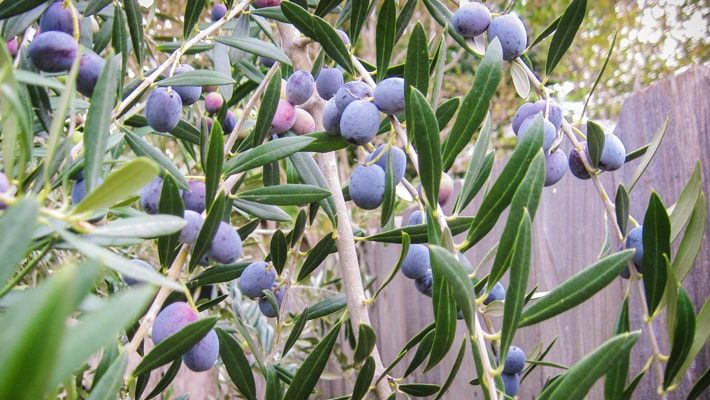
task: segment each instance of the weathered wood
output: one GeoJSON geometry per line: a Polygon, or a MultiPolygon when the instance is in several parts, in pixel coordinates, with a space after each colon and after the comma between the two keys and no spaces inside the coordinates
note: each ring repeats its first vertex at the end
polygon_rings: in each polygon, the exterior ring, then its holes
{"type": "MultiPolygon", "coordinates": [[[[616,131],[630,151],[648,142],[666,117],[670,120],[667,134],[656,158],[631,194],[631,213],[638,220],[642,220],[651,189],[655,189],[669,206],[673,204],[693,170],[696,160],[700,160],[704,168],[703,188],[710,188],[710,98],[707,94],[710,87],[710,66],[705,65],[660,82],[629,97],[624,104],[616,131]]],[[[595,260],[604,242],[604,210],[595,189],[589,181],[581,181],[568,174],[558,185],[545,189],[533,229],[534,250],[530,283],[538,285],[541,291],[549,290],[595,260]]],[[[591,300],[558,317],[518,331],[514,343],[529,351],[541,340],[547,344],[555,335],[560,337],[547,358],[570,366],[610,337],[628,282],[618,279],[591,300]]],[[[372,310],[372,322],[378,333],[378,341],[385,365],[393,359],[407,340],[434,319],[430,299],[418,293],[412,282],[399,275],[384,292],[372,310]]],[[[693,271],[683,284],[698,310],[710,293],[710,248],[705,245],[693,271]]],[[[371,275],[385,276],[397,259],[400,249],[398,245],[369,244],[363,248],[363,265],[371,275]]],[[[468,382],[476,376],[471,356],[468,352],[459,374],[445,399],[483,398],[468,382]]],[[[691,367],[682,384],[669,398],[684,398],[695,380],[710,364],[710,346],[706,346],[691,367]]],[[[545,367],[536,369],[521,386],[520,398],[529,399],[540,389],[546,380],[561,371],[545,367]]],[[[442,383],[446,379],[455,355],[453,348],[447,359],[426,374],[415,372],[405,381],[414,382],[442,383]]],[[[619,181],[628,182],[639,161],[635,161],[618,172],[604,174],[601,179],[612,197],[619,181]]],[[[465,255],[475,266],[500,235],[502,227],[498,226],[487,238],[465,255]]],[[[650,353],[646,331],[633,351],[631,373],[635,375],[642,367],[650,353]]],[[[656,379],[654,373],[647,373],[634,397],[640,399],[656,398],[656,379]]],[[[631,312],[633,329],[639,329],[643,323],[638,294],[634,289],[631,312]]],[[[333,395],[346,394],[349,386],[341,382],[330,382],[323,385],[333,395]]],[[[405,358],[394,371],[393,376],[401,376],[412,356],[405,358]]],[[[666,336],[663,316],[656,320],[656,332],[662,337],[666,336]]],[[[603,399],[602,385],[598,383],[588,398],[603,399]]],[[[661,345],[664,355],[670,351],[665,340],[661,345]]],[[[477,202],[466,213],[471,215],[477,206],[477,202]]],[[[494,325],[499,329],[501,321],[494,318],[494,325]]]]}

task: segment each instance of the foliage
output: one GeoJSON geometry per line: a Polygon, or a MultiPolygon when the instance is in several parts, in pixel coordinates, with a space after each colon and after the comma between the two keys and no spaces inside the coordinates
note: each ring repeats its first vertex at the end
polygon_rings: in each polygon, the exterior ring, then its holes
{"type": "MultiPolygon", "coordinates": [[[[515,396],[519,385],[538,364],[564,369],[536,394],[537,399],[582,398],[604,375],[606,396],[630,399],[646,368],[627,384],[630,353],[641,335],[661,336],[652,321],[665,309],[670,351],[667,357],[654,348],[650,360],[664,395],[675,390],[710,334],[709,301],[697,312],[682,285],[702,246],[708,212],[699,165],[671,208],[653,191],[642,219],[629,216],[629,193],[657,154],[667,126],[666,120],[647,147],[628,154],[620,141],[591,119],[584,120],[588,138],[557,100],[588,100],[595,120],[610,113],[598,109],[601,98],[630,89],[626,39],[652,7],[620,5],[619,30],[609,38],[608,4],[514,2],[511,9],[492,4],[493,20],[514,11],[525,21],[530,44],[519,57],[508,58],[512,40],[487,40],[487,33],[471,37],[457,23],[450,2],[435,0],[328,0],[185,2],[118,0],[63,1],[9,0],[0,3],[3,39],[0,48],[0,328],[0,399],[170,397],[179,368],[222,370],[224,397],[295,399],[322,397],[319,385],[332,370],[355,385],[345,397],[387,399],[392,393],[443,398],[457,375],[466,374],[487,400],[515,396]],[[554,166],[549,157],[567,140],[580,154],[578,169],[594,181],[611,221],[610,241],[626,249],[607,253],[556,287],[539,288],[529,281],[536,209],[554,166]],[[544,359],[551,348],[528,349],[527,362],[514,345],[526,327],[557,316],[595,296],[620,275],[630,279],[614,335],[570,367],[544,359]],[[370,326],[367,305],[387,301],[387,286],[400,271],[413,281],[412,295],[431,297],[435,320],[406,343],[394,360],[381,360],[376,327],[370,326]],[[401,255],[389,273],[374,276],[360,270],[356,249],[364,242],[401,243],[401,255]],[[528,101],[512,118],[518,141],[501,171],[493,175],[495,128],[509,123],[516,96],[528,101]],[[446,379],[433,383],[415,382],[408,375],[444,363],[456,342],[457,319],[466,330],[446,379]],[[490,272],[468,266],[463,255],[499,226],[504,226],[497,246],[489,250],[490,272]],[[631,181],[617,188],[615,206],[598,177],[640,157],[631,181]],[[579,59],[592,59],[593,77],[585,75],[571,91],[564,86],[580,73],[579,59]],[[411,205],[419,211],[418,220],[397,227],[394,218],[411,205]],[[201,99],[207,91],[220,94],[223,101],[211,111],[201,99]],[[409,352],[414,354],[402,378],[392,372],[409,352]],[[630,330],[629,313],[646,318],[642,331],[630,330]],[[643,233],[633,246],[626,234],[643,220],[643,233]],[[627,299],[632,289],[647,300],[634,310],[627,299]],[[472,355],[477,371],[461,371],[462,360],[472,355]],[[379,230],[354,228],[357,222],[379,221],[379,230]],[[605,71],[623,71],[595,90],[605,71]],[[459,214],[480,196],[473,217],[459,214]],[[464,170],[461,189],[455,194],[453,179],[464,170]],[[159,369],[164,372],[155,387],[146,386],[159,369]],[[445,215],[441,205],[455,203],[454,215],[445,215]],[[498,283],[506,274],[511,282],[506,293],[498,283]],[[339,181],[362,170],[363,180],[339,181]],[[446,75],[474,76],[448,83],[446,75]],[[525,108],[538,110],[524,117],[514,125],[525,108]],[[328,124],[328,110],[338,117],[335,125],[328,124]],[[51,36],[54,40],[40,49],[38,43],[51,36]],[[184,306],[172,316],[169,304],[184,306]],[[338,75],[358,84],[344,86],[338,75]]],[[[649,54],[647,80],[707,56],[707,37],[685,43],[679,57],[667,61],[649,54]]],[[[703,6],[693,3],[677,17],[691,21],[703,6]]],[[[707,386],[707,371],[693,391],[707,386]]]]}

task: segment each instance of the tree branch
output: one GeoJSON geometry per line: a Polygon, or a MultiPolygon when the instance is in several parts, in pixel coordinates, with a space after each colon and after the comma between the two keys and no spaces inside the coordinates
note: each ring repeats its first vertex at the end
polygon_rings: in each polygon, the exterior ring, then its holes
{"type": "MultiPolygon", "coordinates": [[[[335,204],[337,219],[337,233],[336,244],[338,251],[343,284],[346,293],[348,312],[355,327],[361,324],[371,325],[369,314],[365,301],[364,287],[362,282],[349,213],[342,194],[335,155],[333,152],[319,154],[316,158],[319,167],[325,178],[335,204]]],[[[310,70],[311,62],[299,31],[290,24],[278,23],[283,49],[292,61],[294,69],[310,70]]],[[[310,112],[316,122],[317,130],[322,130],[322,112],[325,101],[316,95],[302,107],[310,112]]],[[[385,400],[392,393],[387,379],[380,379],[374,389],[378,399],[385,400]]],[[[375,362],[375,373],[378,377],[385,371],[377,346],[375,346],[371,354],[375,362]]]]}

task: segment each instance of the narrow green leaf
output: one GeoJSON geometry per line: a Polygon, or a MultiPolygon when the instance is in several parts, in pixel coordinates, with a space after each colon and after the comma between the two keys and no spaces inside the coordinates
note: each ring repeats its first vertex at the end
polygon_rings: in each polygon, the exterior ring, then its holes
{"type": "MultiPolygon", "coordinates": [[[[433,291],[432,302],[434,309],[435,325],[435,329],[433,333],[433,341],[429,359],[424,370],[426,372],[438,364],[444,359],[452,345],[456,334],[456,303],[454,302],[450,287],[443,275],[442,268],[432,268],[433,280],[433,291]]],[[[432,267],[435,265],[432,261],[432,267]]]]}
{"type": "MultiPolygon", "coordinates": [[[[268,84],[262,97],[262,98],[253,133],[254,141],[253,145],[256,146],[262,144],[269,134],[272,121],[276,112],[278,105],[282,82],[282,73],[279,68],[274,74],[268,84]]],[[[240,156],[244,154],[243,152],[240,156]]]]}
{"type": "Polygon", "coordinates": [[[107,267],[114,270],[122,275],[144,282],[151,283],[155,285],[164,286],[174,290],[182,290],[182,286],[175,282],[166,278],[158,272],[149,270],[141,267],[125,258],[109,250],[82,239],[66,231],[57,228],[56,231],[62,239],[71,245],[80,252],[90,258],[97,260],[107,267]]]}
{"type": "Polygon", "coordinates": [[[320,378],[320,376],[324,370],[331,353],[339,332],[341,324],[339,322],[315,347],[303,362],[297,371],[284,397],[290,400],[307,400],[320,378]]]}
{"type": "Polygon", "coordinates": [[[281,230],[276,230],[271,240],[270,245],[270,253],[271,260],[278,274],[280,275],[286,263],[288,247],[286,242],[286,238],[281,230]]]}
{"type": "Polygon", "coordinates": [[[350,36],[353,46],[357,41],[365,21],[367,18],[374,3],[367,0],[361,0],[359,1],[351,1],[350,4],[351,8],[350,15],[350,36]]]}
{"type": "Polygon", "coordinates": [[[567,8],[558,23],[548,51],[546,66],[546,75],[550,75],[572,43],[577,32],[585,16],[586,12],[587,4],[586,0],[573,0],[567,8]]]}
{"type": "Polygon", "coordinates": [[[0,333],[4,346],[0,347],[0,398],[9,399],[30,400],[44,398],[50,388],[51,376],[59,358],[59,350],[66,331],[66,320],[73,308],[90,290],[90,286],[81,283],[77,266],[67,265],[25,296],[22,301],[7,309],[0,318],[0,325],[4,327],[0,333]]]}
{"type": "Polygon", "coordinates": [[[400,9],[399,15],[397,16],[396,25],[396,32],[395,41],[398,41],[404,33],[406,29],[409,25],[412,17],[416,8],[418,0],[408,0],[400,9]]]}
{"type": "Polygon", "coordinates": [[[301,137],[285,137],[270,141],[241,154],[229,160],[225,163],[225,174],[230,175],[251,170],[283,158],[300,151],[313,141],[313,138],[303,136],[301,137]]]}
{"type": "Polygon", "coordinates": [[[625,163],[628,163],[646,154],[650,146],[650,144],[646,144],[646,145],[640,147],[634,150],[628,152],[625,158],[625,163]]]}
{"type": "Polygon", "coordinates": [[[285,185],[269,186],[248,190],[237,194],[237,197],[245,200],[252,201],[264,204],[277,205],[301,205],[316,202],[330,197],[330,192],[317,186],[300,184],[283,184],[285,185]]]}
{"type": "Polygon", "coordinates": [[[206,253],[219,226],[222,221],[222,217],[227,206],[227,201],[223,191],[219,194],[208,210],[207,215],[197,238],[193,246],[190,261],[189,269],[192,270],[206,253]]]}
{"type": "MultiPolygon", "coordinates": [[[[524,178],[512,199],[509,213],[498,246],[495,259],[488,278],[486,293],[490,292],[511,266],[515,267],[514,253],[523,220],[527,213],[532,220],[537,209],[544,184],[545,176],[545,158],[543,153],[540,149],[537,155],[533,160],[524,178]]],[[[522,287],[524,299],[526,287],[522,287]]]]}
{"type": "Polygon", "coordinates": [[[150,287],[141,287],[122,294],[100,304],[96,309],[83,315],[76,325],[67,330],[67,338],[61,343],[58,365],[54,370],[51,381],[51,386],[57,386],[67,379],[88,360],[90,356],[116,339],[117,334],[136,320],[145,309],[154,294],[154,289],[150,287]]]}
{"type": "Polygon", "coordinates": [[[281,386],[281,381],[276,368],[271,365],[267,365],[265,369],[266,387],[265,396],[265,400],[279,400],[283,399],[283,392],[281,386]]]}
{"type": "Polygon", "coordinates": [[[468,339],[464,338],[459,349],[457,356],[451,368],[451,370],[446,380],[439,390],[438,394],[434,400],[442,399],[444,395],[448,389],[452,384],[459,370],[462,363],[465,352],[467,340],[468,339]]]}
{"type": "Polygon", "coordinates": [[[681,379],[682,378],[694,359],[707,343],[707,342],[710,337],[710,297],[707,297],[702,307],[695,318],[695,332],[691,347],[682,365],[679,369],[675,379],[673,385],[679,384],[681,379]]]}
{"type": "Polygon", "coordinates": [[[630,204],[628,193],[624,185],[620,183],[617,189],[615,200],[615,211],[617,223],[620,230],[624,235],[626,234],[629,216],[629,212],[630,204]]]}
{"type": "Polygon", "coordinates": [[[363,399],[368,392],[375,373],[375,364],[374,360],[370,355],[366,360],[359,372],[356,380],[354,385],[352,394],[350,397],[351,400],[359,400],[363,399]]]}
{"type": "Polygon", "coordinates": [[[491,230],[504,210],[510,203],[519,186],[523,180],[529,167],[542,145],[543,135],[542,122],[541,118],[536,118],[531,127],[531,133],[523,137],[495,182],[486,194],[479,207],[480,212],[474,219],[469,230],[463,252],[474,245],[491,230]]]}
{"type": "Polygon", "coordinates": [[[43,178],[45,182],[49,182],[52,174],[52,167],[53,163],[61,160],[54,161],[54,158],[59,144],[60,138],[64,136],[64,131],[66,116],[70,108],[70,103],[72,103],[75,97],[76,80],[81,64],[81,57],[80,55],[75,58],[68,76],[66,85],[59,98],[58,104],[54,109],[52,116],[52,122],[48,131],[49,135],[46,146],[46,154],[44,158],[44,171],[43,178]]]}
{"type": "Polygon", "coordinates": [[[285,65],[291,65],[291,62],[287,55],[279,48],[272,43],[249,37],[227,37],[223,36],[214,38],[215,41],[240,50],[259,56],[265,57],[269,59],[274,60],[285,65]]]}
{"type": "MultiPolygon", "coordinates": [[[[177,184],[172,177],[166,176],[163,182],[158,208],[159,214],[170,215],[182,219],[184,216],[184,205],[182,197],[177,184]]],[[[180,231],[173,232],[173,234],[159,237],[158,242],[158,252],[161,265],[166,266],[171,265],[178,252],[180,231]]]]}
{"type": "Polygon", "coordinates": [[[345,294],[339,294],[325,299],[309,307],[308,320],[314,320],[333,313],[345,308],[347,303],[345,294]]]}
{"type": "Polygon", "coordinates": [[[116,102],[120,70],[120,64],[117,57],[110,57],[98,78],[92,97],[91,105],[88,112],[84,133],[84,143],[85,147],[84,158],[84,175],[86,192],[91,193],[97,184],[101,174],[102,163],[107,146],[112,120],[112,112],[116,102]]]}
{"type": "MultiPolygon", "coordinates": [[[[605,377],[604,394],[605,398],[610,400],[617,399],[623,393],[626,383],[630,362],[629,354],[624,357],[621,357],[615,365],[606,373],[605,377]]],[[[614,334],[617,335],[630,332],[629,309],[629,298],[625,297],[619,314],[617,318],[614,334]]]]}
{"type": "Polygon", "coordinates": [[[348,147],[351,144],[340,136],[333,136],[324,132],[315,132],[303,136],[315,138],[315,140],[302,150],[305,152],[314,152],[323,153],[340,150],[348,147]]]}
{"type": "Polygon", "coordinates": [[[605,135],[601,126],[592,120],[587,120],[587,143],[590,161],[593,167],[597,168],[602,154],[605,140],[605,135]]]}
{"type": "Polygon", "coordinates": [[[256,400],[256,388],[254,379],[249,362],[239,344],[231,335],[221,329],[217,328],[215,330],[219,339],[220,349],[220,356],[224,364],[231,379],[235,384],[240,393],[247,399],[252,400],[256,400]]]}
{"type": "Polygon", "coordinates": [[[474,290],[465,268],[458,258],[453,255],[447,250],[439,246],[429,245],[432,268],[435,277],[439,272],[447,282],[450,288],[451,294],[462,314],[470,332],[474,331],[474,315],[475,311],[473,305],[475,297],[474,290]]]}
{"type": "Polygon", "coordinates": [[[627,356],[640,335],[639,331],[614,336],[596,349],[584,357],[567,371],[556,386],[550,393],[550,399],[570,399],[568,400],[584,399],[594,383],[618,361],[619,357],[627,356]]]}
{"type": "Polygon", "coordinates": [[[396,4],[395,0],[384,0],[384,1],[378,12],[376,31],[376,47],[377,71],[377,80],[380,81],[386,76],[386,72],[389,65],[395,41],[396,29],[396,4]]]}
{"type": "Polygon", "coordinates": [[[186,6],[184,16],[183,37],[186,41],[188,39],[193,29],[197,24],[199,20],[200,15],[206,6],[207,5],[205,0],[188,0],[186,6]]]}
{"type": "Polygon", "coordinates": [[[560,16],[547,26],[533,41],[528,47],[529,50],[555,32],[559,23],[562,17],[560,16]]]}
{"type": "Polygon", "coordinates": [[[450,168],[459,154],[471,140],[475,132],[479,128],[486,117],[492,99],[496,92],[502,76],[502,48],[496,37],[490,44],[483,59],[476,72],[473,85],[463,101],[460,109],[465,111],[459,113],[443,147],[443,165],[446,170],[450,168]]]}
{"type": "Polygon", "coordinates": [[[670,215],[671,225],[671,242],[674,242],[680,234],[681,231],[686,225],[690,219],[702,190],[701,183],[702,179],[700,162],[698,161],[692,175],[684,187],[670,215]]]}
{"type": "MultiPolygon", "coordinates": [[[[316,162],[311,154],[306,153],[307,146],[302,152],[298,152],[289,156],[289,159],[292,163],[303,183],[320,187],[324,189],[329,190],[328,184],[325,179],[316,162]]],[[[336,221],[334,200],[331,195],[319,203],[332,222],[336,221]]]]}
{"type": "MultiPolygon", "coordinates": [[[[404,76],[406,91],[408,91],[410,87],[418,89],[425,98],[428,89],[429,79],[429,63],[428,46],[426,34],[420,22],[417,22],[410,36],[408,44],[404,72],[404,76]]],[[[411,95],[407,94],[407,100],[411,100],[411,95]]],[[[411,112],[407,111],[408,117],[411,112]]]]}
{"type": "Polygon", "coordinates": [[[39,213],[39,205],[34,198],[25,198],[3,212],[0,218],[0,252],[3,255],[0,258],[0,287],[5,285],[12,277],[18,265],[25,255],[25,252],[32,242],[32,237],[37,226],[37,220],[39,213]]]}
{"type": "Polygon", "coordinates": [[[302,313],[298,317],[293,324],[292,330],[287,339],[284,345],[284,348],[282,352],[282,357],[285,357],[289,351],[296,343],[304,329],[307,321],[308,321],[309,310],[307,306],[302,313]]]}
{"type": "Polygon", "coordinates": [[[512,256],[509,287],[506,292],[504,307],[504,313],[501,334],[500,351],[499,358],[505,361],[509,347],[513,342],[514,337],[517,327],[522,315],[527,287],[531,260],[531,219],[526,208],[525,208],[516,236],[515,242],[512,251],[512,256]]]}
{"type": "Polygon", "coordinates": [[[608,64],[611,57],[616,44],[619,31],[617,27],[614,33],[612,41],[608,51],[604,62],[587,96],[581,113],[580,120],[584,117],[588,105],[591,98],[603,76],[608,64]]]}
{"type": "Polygon", "coordinates": [[[284,15],[280,7],[276,6],[272,7],[266,7],[257,9],[253,9],[248,12],[252,15],[260,16],[266,18],[271,19],[278,22],[288,23],[290,22],[284,15]]]}
{"type": "Polygon", "coordinates": [[[182,365],[182,359],[176,359],[165,372],[161,378],[150,393],[146,396],[146,400],[156,397],[161,394],[167,389],[170,384],[174,380],[182,365]]]}
{"type": "Polygon", "coordinates": [[[156,82],[156,86],[165,87],[198,86],[205,86],[212,85],[217,86],[234,84],[235,82],[231,77],[217,71],[207,70],[195,70],[193,71],[187,71],[161,80],[156,82]]]}
{"type": "MultiPolygon", "coordinates": [[[[628,191],[631,192],[634,188],[652,160],[661,144],[667,130],[669,120],[667,117],[657,131],[646,149],[643,153],[643,158],[635,171],[628,185],[628,191]]],[[[629,162],[630,153],[627,157],[626,162],[629,162]]]]}
{"type": "Polygon", "coordinates": [[[360,324],[358,329],[357,344],[354,354],[353,359],[356,364],[360,363],[368,357],[374,348],[376,344],[376,334],[373,328],[366,324],[360,324]]]}
{"type": "Polygon", "coordinates": [[[408,130],[418,152],[418,159],[420,170],[420,175],[421,181],[428,203],[431,207],[436,208],[438,201],[439,186],[441,179],[442,163],[439,136],[439,130],[435,115],[422,92],[415,87],[409,93],[407,108],[410,110],[407,114],[412,118],[408,121],[408,130]]]}
{"type": "MultiPolygon", "coordinates": [[[[484,124],[480,134],[474,146],[473,154],[464,178],[464,182],[457,198],[454,208],[454,213],[456,214],[462,211],[472,200],[475,195],[474,190],[474,184],[478,176],[483,168],[490,140],[492,128],[491,116],[487,116],[484,121],[484,124]]],[[[442,107],[447,104],[445,103],[442,107]]]]}
{"type": "Polygon", "coordinates": [[[631,400],[632,395],[647,370],[644,369],[639,372],[631,381],[628,386],[624,390],[620,399],[623,400],[631,400]]]}
{"type": "Polygon", "coordinates": [[[671,384],[677,375],[690,352],[693,342],[696,322],[693,305],[685,290],[680,286],[677,291],[677,300],[675,326],[671,351],[665,371],[663,387],[667,389],[671,384]]]}
{"type": "Polygon", "coordinates": [[[562,283],[543,297],[524,309],[519,327],[531,325],[555,316],[584,302],[613,281],[628,263],[633,255],[633,250],[625,250],[604,258],[584,269],[562,283]]]}
{"type": "Polygon", "coordinates": [[[85,197],[76,207],[73,211],[73,214],[79,214],[97,209],[106,208],[129,197],[137,192],[154,179],[158,174],[159,170],[156,164],[144,157],[139,157],[130,161],[107,176],[103,183],[85,197]]]}
{"type": "Polygon", "coordinates": [[[435,113],[437,118],[438,126],[443,129],[451,120],[458,110],[460,103],[460,97],[454,97],[449,99],[439,106],[437,108],[435,113]]]}
{"type": "Polygon", "coordinates": [[[126,237],[136,237],[148,239],[173,233],[178,232],[186,225],[185,220],[181,217],[169,215],[147,215],[145,216],[131,217],[115,220],[98,227],[92,232],[94,235],[126,237]]]}
{"type": "Polygon", "coordinates": [[[666,209],[659,196],[653,191],[644,217],[643,230],[643,246],[644,250],[642,264],[644,266],[643,279],[647,305],[649,315],[653,315],[663,296],[667,278],[664,255],[669,258],[671,254],[670,243],[670,221],[666,209]]]}
{"type": "Polygon", "coordinates": [[[270,205],[265,205],[240,199],[235,199],[233,203],[235,208],[241,211],[260,219],[282,222],[286,222],[291,221],[291,217],[279,207],[270,205]]]}
{"type": "Polygon", "coordinates": [[[403,379],[407,377],[417,369],[426,359],[430,353],[433,345],[433,340],[435,335],[435,331],[433,330],[427,333],[422,339],[406,370],[403,375],[403,379]]]}
{"type": "MultiPolygon", "coordinates": [[[[411,240],[411,243],[427,243],[428,239],[427,228],[426,224],[421,224],[394,229],[386,231],[370,236],[364,238],[364,240],[388,243],[402,243],[402,234],[407,233],[411,240]]],[[[474,217],[466,216],[462,216],[460,217],[454,217],[447,219],[448,226],[452,234],[455,235],[465,232],[472,222],[474,217]]]]}
{"type": "Polygon", "coordinates": [[[322,17],[326,16],[330,12],[344,0],[320,0],[315,10],[315,15],[322,17]]]}
{"type": "Polygon", "coordinates": [[[128,353],[124,351],[119,355],[106,372],[94,387],[92,387],[88,400],[99,400],[117,398],[122,385],[126,368],[128,364],[128,353]]]}
{"type": "Polygon", "coordinates": [[[203,338],[214,326],[219,318],[211,317],[196,321],[186,326],[179,331],[163,340],[152,349],[141,361],[131,374],[134,376],[138,376],[175,360],[179,358],[203,338]]]}
{"type": "Polygon", "coordinates": [[[380,225],[383,227],[389,223],[392,217],[395,205],[396,194],[395,169],[393,163],[393,157],[387,157],[386,161],[385,176],[385,190],[380,221],[380,225]]]}
{"type": "Polygon", "coordinates": [[[65,88],[65,86],[55,78],[52,78],[30,71],[18,69],[14,71],[15,77],[18,83],[35,86],[44,87],[50,89],[54,89],[63,92],[65,88]]]}
{"type": "Polygon", "coordinates": [[[209,285],[217,283],[228,282],[237,279],[251,262],[245,261],[226,265],[219,265],[209,268],[187,283],[189,287],[196,287],[209,285]]]}
{"type": "MultiPolygon", "coordinates": [[[[340,37],[330,23],[319,17],[309,14],[306,10],[291,2],[282,2],[281,7],[282,12],[294,26],[305,35],[315,40],[320,43],[323,49],[331,58],[348,72],[352,72],[353,68],[349,53],[345,45],[340,37]]],[[[357,37],[351,34],[352,43],[356,41],[357,37]]]]}
{"type": "Polygon", "coordinates": [[[211,205],[214,200],[221,181],[221,172],[223,168],[224,158],[224,138],[225,132],[223,132],[220,122],[214,122],[209,137],[208,148],[205,157],[205,196],[207,208],[211,205]]]}
{"type": "Polygon", "coordinates": [[[144,39],[143,38],[143,24],[141,11],[137,0],[124,0],[123,3],[125,9],[133,48],[138,65],[142,65],[144,53],[143,48],[144,39]]]}
{"type": "Polygon", "coordinates": [[[391,370],[397,365],[408,352],[412,348],[423,341],[435,328],[435,323],[431,323],[420,331],[406,343],[397,356],[383,372],[379,377],[375,384],[388,375],[391,370]]]}
{"type": "Polygon", "coordinates": [[[325,259],[330,254],[336,251],[335,244],[334,233],[332,232],[327,234],[309,251],[307,256],[299,271],[297,278],[297,282],[300,282],[310,275],[325,259]]]}
{"type": "Polygon", "coordinates": [[[400,255],[396,264],[390,271],[375,293],[373,297],[375,300],[379,295],[389,283],[393,280],[397,273],[400,269],[402,264],[408,253],[410,245],[410,240],[409,236],[406,232],[402,232],[402,243],[400,255]]]}
{"type": "Polygon", "coordinates": [[[293,228],[286,237],[287,240],[290,247],[295,248],[301,240],[305,231],[306,224],[307,218],[305,210],[300,210],[293,228]]]}
{"type": "Polygon", "coordinates": [[[179,186],[183,189],[189,189],[188,182],[180,171],[168,157],[160,150],[156,148],[140,137],[131,132],[125,132],[124,138],[134,152],[138,156],[143,156],[153,160],[176,180],[179,186]]]}
{"type": "Polygon", "coordinates": [[[414,384],[402,384],[398,386],[399,390],[405,393],[414,397],[425,397],[430,396],[438,392],[441,388],[437,385],[433,384],[416,383],[414,384]]]}
{"type": "Polygon", "coordinates": [[[707,203],[705,199],[705,195],[701,192],[696,202],[691,216],[673,262],[673,270],[678,280],[682,282],[690,271],[698,256],[702,247],[704,234],[707,222],[707,203]]]}
{"type": "Polygon", "coordinates": [[[696,381],[688,395],[687,400],[693,400],[701,398],[700,396],[710,387],[710,368],[705,370],[701,377],[696,381]]]}
{"type": "Polygon", "coordinates": [[[23,13],[32,9],[47,1],[45,0],[16,0],[14,1],[5,1],[0,4],[0,19],[7,19],[16,15],[23,13]]]}

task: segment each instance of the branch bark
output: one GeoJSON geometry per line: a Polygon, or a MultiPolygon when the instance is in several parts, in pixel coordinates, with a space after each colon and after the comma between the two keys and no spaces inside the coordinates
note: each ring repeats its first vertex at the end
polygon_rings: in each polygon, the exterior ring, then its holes
{"type": "MultiPolygon", "coordinates": [[[[335,204],[337,219],[337,232],[336,245],[338,251],[343,284],[346,293],[348,312],[355,327],[361,324],[371,325],[369,314],[365,301],[365,294],[358,261],[349,213],[342,194],[335,155],[333,152],[317,154],[316,160],[320,169],[324,176],[335,204]]],[[[310,70],[312,63],[308,55],[306,44],[299,31],[290,24],[278,23],[283,48],[293,63],[294,70],[310,70]]],[[[317,130],[322,130],[322,112],[325,101],[316,95],[302,107],[310,112],[316,122],[317,130]]],[[[385,400],[392,393],[387,379],[379,379],[374,390],[378,399],[385,400]]],[[[371,354],[375,362],[375,375],[379,377],[385,371],[377,346],[375,346],[371,354]]]]}

